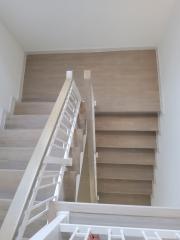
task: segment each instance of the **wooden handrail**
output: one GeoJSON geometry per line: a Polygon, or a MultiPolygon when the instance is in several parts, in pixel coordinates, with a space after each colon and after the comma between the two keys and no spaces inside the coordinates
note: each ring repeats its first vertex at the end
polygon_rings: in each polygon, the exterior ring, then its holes
{"type": "Polygon", "coordinates": [[[29,199],[31,193],[32,193],[35,182],[37,177],[45,155],[52,137],[55,128],[59,117],[63,108],[65,101],[72,84],[72,72],[68,70],[65,82],[62,88],[55,104],[47,122],[43,131],[35,148],[31,158],[26,169],[21,181],[18,187],[13,200],[8,211],[1,228],[0,235],[0,239],[5,240],[10,240],[14,239],[17,229],[20,223],[21,218],[29,199]]]}

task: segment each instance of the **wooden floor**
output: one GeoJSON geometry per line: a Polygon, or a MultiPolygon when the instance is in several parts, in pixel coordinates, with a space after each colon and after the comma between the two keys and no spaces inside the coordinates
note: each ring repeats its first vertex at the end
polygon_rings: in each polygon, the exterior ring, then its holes
{"type": "Polygon", "coordinates": [[[157,72],[156,55],[154,50],[142,50],[140,51],[121,51],[117,52],[95,53],[53,54],[30,55],[27,57],[27,61],[23,94],[23,100],[30,101],[55,101],[56,98],[65,79],[65,72],[70,69],[74,70],[74,76],[83,94],[83,70],[90,69],[92,72],[93,83],[97,105],[96,111],[101,112],[155,112],[159,111],[159,96],[157,76],[157,72]]]}

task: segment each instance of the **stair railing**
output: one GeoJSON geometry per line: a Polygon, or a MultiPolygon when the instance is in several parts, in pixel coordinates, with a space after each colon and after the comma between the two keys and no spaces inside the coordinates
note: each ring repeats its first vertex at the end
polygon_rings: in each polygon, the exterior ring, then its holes
{"type": "Polygon", "coordinates": [[[62,239],[58,237],[62,234],[66,234],[70,237],[68,239],[72,240],[81,239],[83,240],[94,239],[89,236],[96,236],[95,240],[96,239],[103,239],[114,240],[118,239],[123,240],[133,239],[152,240],[161,240],[165,239],[178,240],[180,239],[180,231],[176,230],[145,228],[141,228],[110,226],[105,225],[105,226],[98,225],[92,224],[87,225],[83,224],[69,223],[70,212],[60,212],[56,218],[48,225],[43,228],[36,234],[30,240],[40,240],[38,239],[45,240],[50,239],[57,240],[62,239]]]}
{"type": "Polygon", "coordinates": [[[45,217],[48,223],[48,211],[51,202],[59,199],[62,192],[63,177],[67,166],[72,166],[72,160],[69,155],[74,133],[81,102],[81,97],[78,89],[75,83],[72,79],[72,72],[68,71],[66,76],[66,80],[62,88],[45,127],[37,144],[17,190],[11,205],[6,216],[1,228],[0,239],[4,239],[9,240],[16,239],[18,240],[23,238],[25,231],[30,224],[34,224],[39,220],[45,217]],[[52,187],[52,191],[49,190],[45,192],[50,192],[50,196],[46,197],[46,193],[44,199],[40,199],[38,193],[52,187]],[[51,172],[53,165],[59,166],[58,171],[56,172],[51,172]]]}
{"type": "Polygon", "coordinates": [[[167,239],[176,240],[180,240],[180,230],[176,227],[180,214],[180,209],[163,207],[117,205],[86,203],[81,203],[55,202],[56,216],[53,221],[44,227],[31,238],[31,240],[44,240],[51,239],[56,240],[63,239],[63,236],[68,236],[69,240],[83,239],[81,240],[93,239],[92,235],[99,235],[94,238],[96,239],[104,239],[113,240],[118,239],[125,240],[131,239],[154,240],[163,240],[167,239]],[[165,220],[167,224],[161,224],[165,220]],[[126,220],[128,216],[129,221],[126,220]],[[161,219],[159,223],[156,222],[161,219]],[[167,229],[169,225],[170,229],[167,229]]]}
{"type": "Polygon", "coordinates": [[[93,86],[91,80],[91,71],[85,69],[84,74],[84,82],[85,90],[84,88],[85,96],[86,111],[87,125],[87,151],[89,167],[90,185],[90,194],[91,202],[95,202],[94,203],[98,201],[97,190],[97,179],[96,160],[97,155],[96,150],[96,142],[95,123],[95,110],[96,102],[94,98],[93,86]]]}

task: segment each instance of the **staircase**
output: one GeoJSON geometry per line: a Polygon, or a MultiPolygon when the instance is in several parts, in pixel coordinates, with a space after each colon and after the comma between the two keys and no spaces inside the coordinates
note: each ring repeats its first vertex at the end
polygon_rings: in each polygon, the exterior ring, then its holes
{"type": "Polygon", "coordinates": [[[156,143],[156,134],[158,131],[158,114],[160,110],[157,67],[156,54],[154,50],[138,50],[136,51],[127,51],[95,53],[49,54],[31,55],[27,57],[27,62],[24,85],[23,95],[23,99],[27,101],[51,101],[56,99],[58,91],[61,88],[65,71],[70,67],[74,70],[76,82],[82,96],[86,96],[83,86],[84,82],[82,71],[85,69],[91,69],[92,73],[92,80],[96,104],[96,141],[98,157],[97,160],[97,169],[99,202],[104,203],[130,204],[141,205],[151,205],[152,184],[154,178],[154,174],[156,143]],[[43,86],[38,88],[35,86],[43,86]]]}
{"type": "MultiPolygon", "coordinates": [[[[17,102],[15,105],[14,112],[7,116],[4,129],[0,129],[0,222],[1,226],[5,217],[26,169],[37,144],[55,104],[54,102],[17,102]]],[[[72,159],[67,160],[66,167],[64,172],[60,200],[69,201],[77,201],[79,190],[79,186],[84,155],[86,138],[86,124],[84,103],[82,101],[78,115],[77,122],[75,122],[73,128],[75,127],[73,135],[73,141],[71,144],[70,155],[72,159]]],[[[30,220],[36,217],[36,215],[43,206],[43,202],[51,198],[56,186],[56,177],[59,172],[59,165],[60,167],[59,158],[60,151],[63,152],[63,148],[61,150],[61,145],[58,141],[66,141],[59,139],[63,136],[65,140],[65,134],[60,133],[59,129],[57,133],[59,137],[55,136],[54,138],[50,153],[46,158],[47,163],[45,170],[45,175],[41,177],[39,189],[33,192],[37,192],[35,196],[31,214],[30,220]],[[54,149],[56,145],[58,149],[54,149]],[[58,158],[55,157],[58,153],[58,158]],[[51,184],[51,178],[53,181],[51,184]]],[[[41,220],[37,220],[34,225],[34,220],[28,226],[26,229],[25,236],[28,237],[41,228],[46,223],[46,219],[43,213],[41,220]]],[[[70,119],[67,118],[64,126],[68,129],[71,125],[70,119]]],[[[67,107],[70,112],[70,104],[68,99],[67,107]]]]}
{"type": "MultiPolygon", "coordinates": [[[[152,188],[154,157],[156,145],[157,119],[157,112],[125,113],[96,112],[96,129],[92,123],[94,118],[94,99],[92,93],[92,87],[90,85],[86,100],[92,97],[90,104],[82,102],[81,97],[74,81],[67,79],[64,84],[56,102],[17,102],[13,114],[7,116],[5,128],[1,130],[0,139],[1,152],[0,167],[0,192],[1,196],[0,205],[0,215],[2,227],[0,233],[0,238],[8,240],[41,240],[64,240],[68,239],[72,240],[81,239],[88,240],[90,235],[95,235],[101,240],[106,239],[111,240],[116,239],[129,240],[127,239],[157,240],[169,239],[174,240],[180,240],[180,209],[174,209],[132,205],[149,205],[152,188]],[[94,185],[98,181],[99,203],[114,203],[110,204],[78,203],[79,188],[86,144],[87,145],[87,157],[90,165],[85,167],[93,171],[90,177],[94,185]],[[98,155],[94,153],[97,142],[98,155]],[[97,155],[97,179],[96,176],[96,159],[97,155]],[[96,131],[96,144],[94,140],[96,131]],[[124,203],[129,205],[119,205],[124,203]],[[49,182],[48,179],[54,180],[49,182]],[[5,215],[5,219],[2,224],[5,215]]],[[[90,186],[90,191],[95,191],[92,199],[96,199],[96,186],[90,186]]]]}
{"type": "Polygon", "coordinates": [[[100,113],[96,112],[96,137],[98,157],[97,160],[97,166],[98,188],[99,202],[103,203],[145,205],[151,205],[151,200],[153,176],[154,165],[155,161],[156,139],[156,133],[158,130],[158,118],[157,113],[137,113],[133,112],[129,113],[100,113]]]}
{"type": "Polygon", "coordinates": [[[5,129],[0,130],[0,198],[1,206],[0,208],[1,224],[5,216],[9,206],[12,200],[26,168],[33,152],[35,146],[45,125],[53,105],[53,103],[17,102],[15,108],[14,113],[6,118],[5,129]]]}
{"type": "MultiPolygon", "coordinates": [[[[74,58],[69,55],[60,60],[62,64],[60,69],[56,63],[52,69],[59,72],[52,73],[55,78],[49,78],[52,56],[31,56],[27,62],[22,103],[17,101],[13,113],[7,116],[5,128],[0,130],[0,216],[3,223],[0,238],[6,236],[10,240],[16,235],[18,240],[31,237],[45,225],[55,219],[59,211],[61,216],[66,210],[66,221],[71,224],[79,224],[84,226],[62,226],[62,233],[68,233],[63,240],[70,236],[71,240],[81,236],[87,240],[90,229],[82,223],[78,217],[73,220],[72,206],[85,213],[89,210],[83,221],[90,225],[95,224],[99,226],[97,233],[103,232],[110,239],[118,238],[125,239],[125,229],[117,229],[121,235],[115,233],[110,224],[116,225],[114,221],[105,223],[109,228],[103,228],[102,224],[96,222],[94,215],[101,208],[96,204],[79,205],[75,202],[80,201],[82,196],[89,190],[90,194],[89,202],[99,202],[102,207],[101,218],[105,211],[113,206],[103,204],[124,204],[129,205],[133,212],[134,208],[139,222],[138,210],[143,208],[133,207],[132,205],[151,205],[152,186],[154,177],[156,142],[156,134],[158,130],[159,95],[156,80],[157,75],[154,52],[148,51],[140,52],[116,53],[110,54],[110,59],[104,54],[97,54],[97,63],[92,62],[94,55],[82,55],[72,64],[74,58]],[[72,65],[77,69],[77,84],[67,77],[65,82],[57,80],[57,76],[63,76],[62,69],[72,65]],[[95,105],[89,73],[84,75],[85,87],[78,73],[90,65],[94,69],[95,77],[93,83],[97,106],[94,114],[95,105]],[[83,176],[88,176],[81,190],[81,173],[85,167],[83,176]],[[59,203],[59,201],[73,202],[64,208],[64,202],[59,203]],[[79,228],[86,229],[85,233],[77,233],[79,228]],[[43,88],[38,88],[38,93],[35,87],[36,82],[43,88]],[[112,84],[108,79],[113,73],[112,84]],[[12,229],[8,233],[8,226],[12,225],[12,229]],[[115,65],[109,63],[113,58],[115,65]],[[47,76],[43,76],[45,68],[47,76]],[[67,219],[70,213],[72,218],[67,219]],[[82,163],[85,158],[86,165],[82,163]],[[82,99],[86,100],[85,104],[82,99]]],[[[174,227],[175,221],[180,215],[173,212],[172,217],[172,225],[158,226],[161,228],[174,227]]],[[[170,211],[165,214],[155,215],[154,222],[158,222],[158,218],[167,218],[170,211]]],[[[145,224],[147,228],[154,227],[153,234],[160,234],[155,225],[145,224]]],[[[146,235],[146,230],[139,229],[145,240],[149,239],[146,235]]],[[[134,221],[131,227],[143,227],[143,219],[138,226],[134,221]]],[[[120,222],[124,228],[123,222],[125,213],[121,213],[120,222]]],[[[116,215],[114,211],[110,213],[112,219],[116,215]]],[[[146,216],[151,220],[149,216],[150,211],[148,208],[146,216]]],[[[54,60],[59,63],[59,54],[54,60]]],[[[178,232],[172,232],[177,236],[178,232]]],[[[125,207],[120,205],[120,209],[125,207]]]]}
{"type": "Polygon", "coordinates": [[[12,200],[26,168],[29,161],[33,152],[35,146],[46,123],[49,114],[53,105],[52,103],[31,103],[21,102],[16,104],[13,114],[6,117],[5,129],[0,129],[0,217],[0,221],[1,225],[9,206],[12,200]]]}

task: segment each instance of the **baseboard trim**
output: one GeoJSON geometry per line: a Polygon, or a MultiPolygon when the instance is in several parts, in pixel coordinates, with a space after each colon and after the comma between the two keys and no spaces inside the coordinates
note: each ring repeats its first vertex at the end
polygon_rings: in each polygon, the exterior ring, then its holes
{"type": "Polygon", "coordinates": [[[48,54],[66,54],[71,53],[69,54],[76,53],[101,53],[110,52],[127,51],[135,51],[152,50],[156,50],[156,47],[154,46],[148,46],[146,47],[134,47],[110,48],[98,48],[90,49],[92,48],[86,49],[64,49],[58,50],[36,51],[28,51],[27,50],[26,55],[31,55],[48,54]]]}
{"type": "Polygon", "coordinates": [[[24,56],[23,67],[21,77],[20,86],[18,100],[21,101],[23,96],[23,91],[24,79],[26,67],[26,53],[24,56]]]}
{"type": "Polygon", "coordinates": [[[7,112],[2,108],[0,108],[0,129],[4,129],[5,128],[5,124],[7,115],[7,112]]]}
{"type": "Polygon", "coordinates": [[[13,95],[10,99],[8,112],[9,114],[13,114],[15,109],[15,105],[17,101],[15,97],[13,95]]]}

